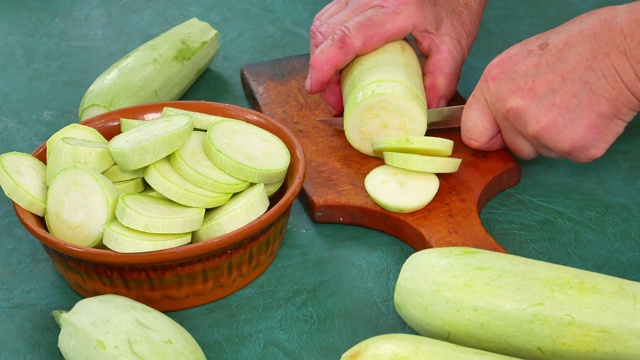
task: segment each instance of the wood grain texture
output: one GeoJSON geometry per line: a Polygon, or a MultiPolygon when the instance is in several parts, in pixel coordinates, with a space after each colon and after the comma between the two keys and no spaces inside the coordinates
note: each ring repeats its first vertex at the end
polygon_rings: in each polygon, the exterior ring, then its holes
{"type": "MultiPolygon", "coordinates": [[[[383,163],[382,159],[367,156],[353,149],[346,140],[343,132],[318,123],[315,118],[332,116],[320,96],[307,94],[303,89],[308,67],[308,55],[297,55],[243,66],[240,73],[244,91],[252,107],[283,124],[297,136],[303,147],[307,161],[307,174],[300,197],[301,202],[313,220],[319,223],[339,223],[363,226],[384,232],[400,239],[417,250],[432,247],[457,246],[469,246],[505,252],[486,231],[479,218],[480,209],[496,194],[518,183],[520,179],[520,166],[507,150],[484,152],[473,150],[462,143],[459,129],[442,129],[428,131],[428,135],[444,137],[455,142],[453,156],[463,159],[458,173],[439,175],[441,185],[439,191],[431,203],[423,209],[407,214],[392,213],[381,208],[369,197],[364,188],[364,179],[368,172],[383,163]]],[[[458,94],[449,105],[464,103],[464,99],[458,94]]]]}

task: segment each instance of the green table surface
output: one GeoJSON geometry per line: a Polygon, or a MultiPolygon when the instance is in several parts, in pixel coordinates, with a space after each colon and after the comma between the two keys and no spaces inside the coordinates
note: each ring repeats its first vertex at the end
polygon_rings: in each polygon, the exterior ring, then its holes
{"type": "MultiPolygon", "coordinates": [[[[0,153],[11,151],[30,152],[56,130],[76,120],[80,99],[93,80],[107,67],[139,44],[193,16],[209,22],[221,33],[221,48],[215,61],[183,98],[222,102],[248,107],[238,74],[242,65],[308,52],[308,31],[312,18],[327,2],[315,0],[193,0],[189,1],[7,0],[0,1],[0,153]]],[[[403,262],[414,250],[390,235],[357,226],[314,223],[296,200],[280,252],[271,267],[253,283],[229,297],[195,308],[167,313],[194,335],[210,359],[335,359],[355,343],[378,334],[393,332],[413,332],[395,312],[393,301],[394,285],[403,262]]],[[[493,198],[480,213],[486,230],[511,253],[640,281],[640,153],[637,149],[640,125],[633,122],[605,156],[587,165],[543,158],[521,162],[522,182],[493,198]]],[[[57,343],[58,328],[49,314],[53,309],[68,309],[81,299],[56,272],[41,246],[18,222],[9,199],[0,195],[0,359],[60,359],[57,343]]],[[[464,68],[459,92],[468,97],[487,63],[507,47],[531,35],[553,27],[585,11],[618,2],[601,0],[527,1],[490,1],[477,41],[464,68]]]]}

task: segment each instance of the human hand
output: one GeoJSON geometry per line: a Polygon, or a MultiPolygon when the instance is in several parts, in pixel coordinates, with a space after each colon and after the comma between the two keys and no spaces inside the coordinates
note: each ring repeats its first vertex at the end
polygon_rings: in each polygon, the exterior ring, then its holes
{"type": "Polygon", "coordinates": [[[540,154],[549,157],[563,157],[578,162],[588,162],[601,156],[617,138],[640,109],[640,49],[640,35],[636,30],[640,2],[622,6],[605,8],[587,13],[551,30],[528,39],[506,50],[488,65],[467,102],[462,119],[462,140],[471,147],[488,151],[508,147],[515,156],[530,160],[540,154]],[[632,11],[624,6],[636,6],[632,11]]]}
{"type": "Polygon", "coordinates": [[[368,53],[391,41],[402,39],[411,34],[416,40],[419,50],[427,59],[423,73],[427,100],[430,107],[444,106],[455,93],[460,75],[461,68],[476,37],[486,0],[334,0],[315,16],[310,31],[310,57],[308,78],[305,86],[307,93],[320,93],[335,115],[343,111],[342,95],[340,85],[340,70],[350,62],[354,57],[368,53]]]}

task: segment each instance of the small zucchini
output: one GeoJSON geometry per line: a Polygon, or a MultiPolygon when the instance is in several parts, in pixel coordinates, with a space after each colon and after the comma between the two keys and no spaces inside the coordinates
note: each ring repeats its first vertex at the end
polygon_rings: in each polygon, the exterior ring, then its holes
{"type": "Polygon", "coordinates": [[[207,23],[197,19],[192,18],[141,45],[123,57],[98,76],[83,96],[79,108],[79,121],[84,120],[102,113],[129,106],[154,102],[178,100],[204,71],[213,60],[219,48],[219,33],[207,23]]]}
{"type": "Polygon", "coordinates": [[[199,360],[206,358],[197,341],[182,326],[166,315],[144,304],[123,296],[112,294],[106,294],[83,299],[77,302],[70,311],[53,310],[52,315],[61,329],[58,339],[58,347],[66,360],[109,359],[199,360]]]}

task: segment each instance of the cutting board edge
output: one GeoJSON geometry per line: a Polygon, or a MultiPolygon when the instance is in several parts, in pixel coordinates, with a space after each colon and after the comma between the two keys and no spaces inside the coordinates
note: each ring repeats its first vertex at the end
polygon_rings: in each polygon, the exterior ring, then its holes
{"type": "MultiPolygon", "coordinates": [[[[317,223],[327,223],[361,226],[383,232],[404,242],[416,250],[434,247],[453,246],[468,246],[460,241],[451,241],[451,239],[432,238],[426,228],[413,225],[407,218],[412,214],[400,214],[389,212],[381,208],[377,210],[350,206],[346,204],[326,204],[314,202],[303,187],[299,197],[304,209],[312,220],[317,223]],[[364,220],[368,217],[376,217],[379,221],[364,220]]],[[[480,212],[488,202],[501,192],[519,184],[521,177],[521,167],[515,162],[512,166],[507,168],[490,179],[482,190],[474,209],[469,209],[474,218],[456,219],[461,227],[476,222],[476,229],[481,228],[486,232],[481,237],[482,241],[475,244],[484,249],[502,252],[507,252],[485,229],[480,218],[480,212]]],[[[455,240],[456,235],[450,237],[455,240]]]]}

